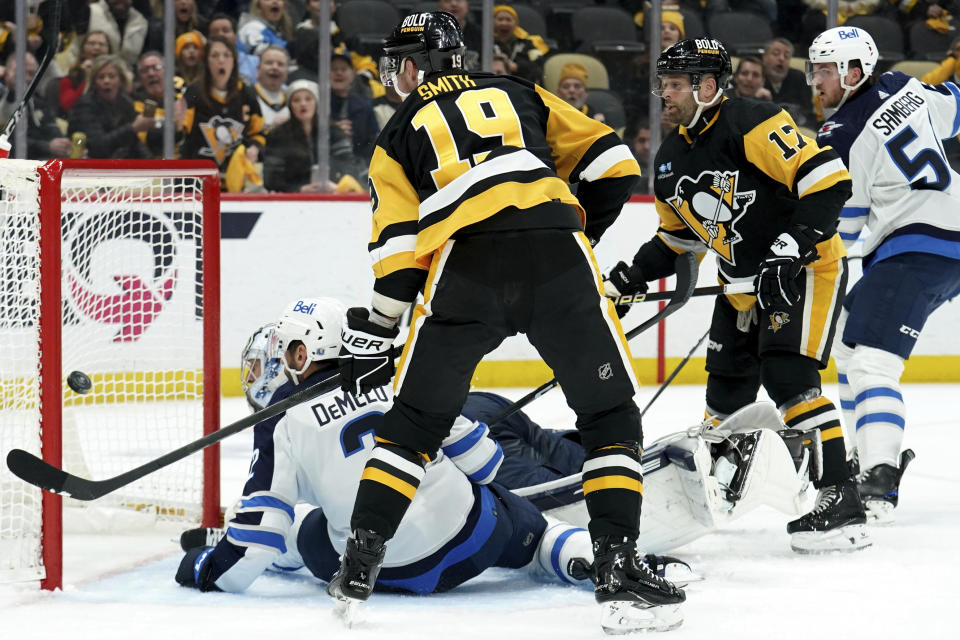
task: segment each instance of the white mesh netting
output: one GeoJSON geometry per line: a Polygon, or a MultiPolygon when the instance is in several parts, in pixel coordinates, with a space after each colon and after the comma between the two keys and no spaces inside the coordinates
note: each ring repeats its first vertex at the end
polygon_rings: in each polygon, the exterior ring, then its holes
{"type": "MultiPolygon", "coordinates": [[[[63,469],[87,478],[100,479],[117,475],[203,435],[202,188],[198,178],[84,174],[65,170],[61,187],[62,345],[41,345],[62,349],[63,469]],[[78,395],[65,384],[68,373],[75,370],[85,372],[94,383],[90,394],[78,395]]],[[[0,277],[0,456],[14,447],[40,453],[38,302],[40,291],[38,264],[39,211],[36,178],[37,162],[0,161],[0,230],[2,258],[0,277]]],[[[84,507],[78,519],[75,509],[65,509],[65,528],[78,521],[114,528],[119,523],[117,512],[137,511],[139,518],[199,521],[202,507],[203,472],[201,455],[192,456],[90,504],[65,499],[64,506],[84,507]]],[[[39,558],[40,492],[11,476],[4,463],[0,475],[0,581],[36,578],[42,574],[39,558]]]]}

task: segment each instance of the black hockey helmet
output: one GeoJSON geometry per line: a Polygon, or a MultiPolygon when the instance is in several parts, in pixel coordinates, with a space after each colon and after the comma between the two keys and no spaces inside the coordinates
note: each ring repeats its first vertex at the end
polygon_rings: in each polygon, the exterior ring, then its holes
{"type": "Polygon", "coordinates": [[[704,38],[683,40],[671,46],[661,53],[657,61],[657,76],[673,74],[685,74],[691,76],[691,84],[699,86],[702,74],[711,74],[716,77],[719,89],[726,88],[732,76],[732,66],[730,56],[719,40],[704,38]]]}
{"type": "Polygon", "coordinates": [[[422,76],[450,69],[462,69],[465,49],[462,32],[456,19],[452,14],[441,11],[408,14],[384,42],[384,53],[380,61],[380,73],[383,84],[392,87],[397,72],[401,70],[402,61],[410,57],[422,72],[422,76]]]}

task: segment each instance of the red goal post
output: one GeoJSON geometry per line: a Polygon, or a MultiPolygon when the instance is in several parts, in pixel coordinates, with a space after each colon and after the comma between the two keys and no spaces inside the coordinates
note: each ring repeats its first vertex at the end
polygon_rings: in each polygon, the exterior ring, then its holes
{"type": "MultiPolygon", "coordinates": [[[[4,458],[9,448],[31,449],[52,465],[93,478],[108,477],[219,428],[220,373],[219,301],[219,171],[207,161],[62,160],[41,163],[0,159],[0,225],[3,257],[0,266],[0,451],[4,458]],[[81,396],[64,384],[72,369],[89,374],[94,388],[81,396]]],[[[19,483],[3,465],[0,476],[0,554],[0,582],[40,579],[42,589],[62,587],[64,498],[19,483]]],[[[176,519],[214,525],[219,521],[219,448],[210,447],[194,460],[185,460],[93,505],[137,511],[158,519],[176,519]]]]}

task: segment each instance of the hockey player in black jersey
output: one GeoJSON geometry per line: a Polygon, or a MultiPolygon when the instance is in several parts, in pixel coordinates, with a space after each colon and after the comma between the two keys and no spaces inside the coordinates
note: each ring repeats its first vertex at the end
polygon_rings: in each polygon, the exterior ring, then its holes
{"type": "Polygon", "coordinates": [[[477,363],[507,336],[524,332],[563,385],[587,454],[583,469],[583,491],[591,519],[589,527],[595,553],[594,582],[608,625],[620,632],[641,628],[664,629],[679,625],[683,592],[654,574],[636,552],[642,485],[640,415],[633,399],[637,384],[626,342],[613,306],[605,299],[591,246],[618,215],[640,172],[635,159],[610,128],[581,114],[554,95],[520,78],[463,71],[464,45],[459,27],[450,13],[434,12],[408,15],[387,40],[380,67],[383,80],[406,98],[379,136],[369,170],[374,232],[369,246],[376,278],[371,309],[350,308],[344,324],[341,372],[345,385],[366,389],[386,383],[393,377],[392,343],[398,332],[396,321],[422,290],[425,302],[417,306],[394,382],[396,399],[377,432],[377,446],[362,475],[351,523],[354,533],[328,591],[342,601],[365,601],[373,589],[385,550],[418,489],[425,460],[432,458],[462,407],[477,363]],[[568,183],[580,183],[574,198],[568,183]]]}
{"type": "Polygon", "coordinates": [[[801,134],[787,112],[770,103],[722,96],[731,74],[730,58],[720,42],[711,39],[684,40],[663,51],[656,63],[665,118],[679,126],[667,136],[656,155],[654,184],[660,227],[656,236],[641,246],[630,264],[619,262],[606,281],[608,296],[645,292],[647,281],[670,275],[677,252],[716,253],[721,283],[755,282],[756,293],[719,296],[714,307],[706,367],[709,374],[706,395],[707,413],[720,419],[755,400],[761,383],[780,410],[788,427],[811,431],[819,437],[823,462],[816,508],[787,527],[794,551],[854,550],[869,545],[863,506],[846,460],[843,435],[836,406],[822,395],[819,369],[826,368],[847,281],[846,254],[837,232],[840,209],[851,193],[851,179],[836,152],[801,134]]]}

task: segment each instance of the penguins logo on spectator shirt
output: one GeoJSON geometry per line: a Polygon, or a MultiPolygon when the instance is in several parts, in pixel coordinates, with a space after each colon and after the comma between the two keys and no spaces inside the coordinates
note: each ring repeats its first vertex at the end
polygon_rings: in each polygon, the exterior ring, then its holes
{"type": "Polygon", "coordinates": [[[667,202],[688,227],[727,263],[735,265],[734,245],[742,239],[735,226],[756,198],[755,190],[738,192],[739,171],[704,171],[695,179],[684,176],[677,182],[674,196],[668,198],[667,202]]]}
{"type": "Polygon", "coordinates": [[[218,165],[224,162],[225,158],[229,156],[240,142],[243,136],[245,127],[243,123],[228,117],[214,116],[206,122],[201,122],[199,126],[208,145],[199,150],[200,155],[214,158],[218,165]]]}

